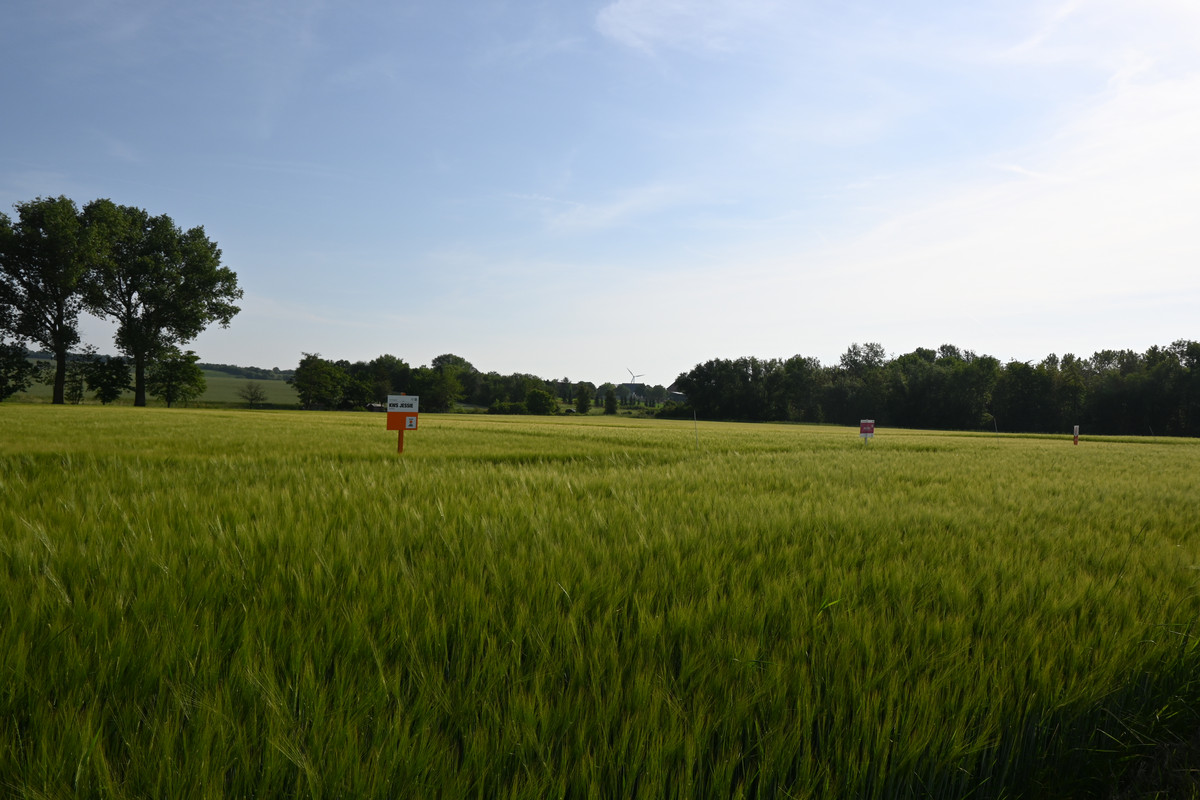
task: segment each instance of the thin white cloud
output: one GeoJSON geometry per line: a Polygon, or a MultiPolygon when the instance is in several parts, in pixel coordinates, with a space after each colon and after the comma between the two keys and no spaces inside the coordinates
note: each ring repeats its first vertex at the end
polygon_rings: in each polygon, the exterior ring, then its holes
{"type": "Polygon", "coordinates": [[[616,0],[596,13],[596,28],[601,34],[622,44],[651,54],[661,48],[721,52],[739,49],[747,36],[762,29],[782,5],[775,0],[616,0]]]}
{"type": "MultiPolygon", "coordinates": [[[[986,320],[1011,337],[1014,318],[1024,315],[1043,333],[1086,323],[1095,348],[1103,345],[1094,316],[1108,313],[1114,326],[1139,318],[1144,331],[1188,318],[1170,297],[1200,299],[1200,228],[1200,156],[1193,144],[1200,139],[1200,78],[1200,74],[1182,80],[1120,87],[1064,126],[1054,138],[1016,154],[1021,167],[1002,174],[981,172],[972,179],[905,192],[892,190],[892,212],[881,225],[818,250],[801,250],[745,272],[742,285],[783,297],[823,296],[825,308],[812,310],[838,328],[868,307],[864,320],[902,336],[917,330],[986,330],[986,320]]],[[[785,320],[795,307],[771,302],[758,312],[759,321],[785,320]]],[[[1173,336],[1195,334],[1177,329],[1173,336]]]]}
{"type": "Polygon", "coordinates": [[[694,199],[693,194],[683,186],[653,183],[632,188],[608,202],[590,203],[559,201],[547,204],[547,224],[550,231],[557,233],[586,233],[636,223],[644,218],[654,215],[694,199]]]}

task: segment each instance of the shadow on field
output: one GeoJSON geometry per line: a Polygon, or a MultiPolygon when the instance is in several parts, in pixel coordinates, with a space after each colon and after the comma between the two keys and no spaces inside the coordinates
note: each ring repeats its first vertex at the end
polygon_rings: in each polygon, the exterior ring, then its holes
{"type": "Polygon", "coordinates": [[[995,746],[979,754],[972,764],[959,763],[931,777],[924,796],[987,798],[1092,798],[1099,800],[1131,800],[1200,798],[1200,666],[1196,662],[1196,640],[1186,633],[1178,662],[1158,671],[1139,673],[1102,702],[1085,707],[1066,706],[1028,718],[1021,724],[1006,729],[995,746]],[[964,772],[974,774],[968,781],[964,772]]]}

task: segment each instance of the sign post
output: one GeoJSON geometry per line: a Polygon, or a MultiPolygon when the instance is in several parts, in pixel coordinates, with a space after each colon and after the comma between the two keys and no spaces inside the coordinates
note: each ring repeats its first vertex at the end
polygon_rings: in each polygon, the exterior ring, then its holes
{"type": "Polygon", "coordinates": [[[401,395],[388,395],[386,430],[398,430],[398,453],[403,453],[405,430],[417,430],[418,424],[419,396],[401,395]]]}
{"type": "Polygon", "coordinates": [[[875,420],[860,420],[860,435],[865,443],[871,438],[873,438],[875,427],[875,420]]]}
{"type": "Polygon", "coordinates": [[[1074,429],[1074,445],[1078,446],[1079,438],[1079,426],[1075,424],[1074,429]]]}

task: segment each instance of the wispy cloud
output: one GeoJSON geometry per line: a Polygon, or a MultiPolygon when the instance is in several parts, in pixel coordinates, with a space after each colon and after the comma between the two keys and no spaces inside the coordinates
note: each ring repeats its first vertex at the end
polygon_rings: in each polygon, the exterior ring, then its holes
{"type": "Polygon", "coordinates": [[[606,202],[543,201],[549,230],[559,234],[587,233],[632,224],[695,198],[684,186],[652,183],[629,189],[606,202]]]}
{"type": "Polygon", "coordinates": [[[597,12],[596,27],[600,33],[627,46],[652,54],[661,48],[700,51],[726,52],[742,48],[747,36],[764,28],[782,5],[775,0],[616,0],[597,12]]]}

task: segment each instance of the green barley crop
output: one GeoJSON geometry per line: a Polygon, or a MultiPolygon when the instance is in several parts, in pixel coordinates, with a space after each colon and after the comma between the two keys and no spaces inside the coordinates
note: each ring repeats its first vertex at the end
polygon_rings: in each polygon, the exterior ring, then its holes
{"type": "Polygon", "coordinates": [[[424,415],[399,456],[380,415],[27,406],[0,406],[0,793],[16,797],[216,798],[221,797],[774,797],[829,798],[1006,797],[1095,792],[1150,741],[1197,725],[1200,442],[1006,437],[883,431],[868,445],[842,428],[701,424],[602,418],[526,419],[424,415]]]}

